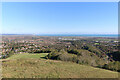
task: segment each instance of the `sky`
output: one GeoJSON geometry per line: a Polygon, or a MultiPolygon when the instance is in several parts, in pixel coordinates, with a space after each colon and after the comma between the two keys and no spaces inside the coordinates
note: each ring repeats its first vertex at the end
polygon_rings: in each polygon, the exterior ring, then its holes
{"type": "Polygon", "coordinates": [[[118,32],[118,3],[116,2],[3,2],[2,5],[2,33],[5,34],[117,34],[118,32]]]}

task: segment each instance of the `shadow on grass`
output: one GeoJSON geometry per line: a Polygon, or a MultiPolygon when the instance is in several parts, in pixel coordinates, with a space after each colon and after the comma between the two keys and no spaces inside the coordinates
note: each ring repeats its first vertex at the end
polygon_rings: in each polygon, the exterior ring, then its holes
{"type": "Polygon", "coordinates": [[[40,57],[40,58],[44,59],[48,59],[45,57],[40,57]]]}

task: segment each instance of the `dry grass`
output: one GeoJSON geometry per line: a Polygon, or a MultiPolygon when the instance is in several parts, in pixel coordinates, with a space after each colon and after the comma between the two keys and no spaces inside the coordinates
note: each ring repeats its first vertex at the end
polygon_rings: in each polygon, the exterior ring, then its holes
{"type": "MultiPolygon", "coordinates": [[[[21,58],[17,59],[9,58],[9,60],[3,61],[2,66],[3,71],[2,74],[3,72],[3,77],[6,78],[116,78],[118,77],[118,73],[116,72],[111,71],[97,68],[92,67],[78,64],[70,62],[65,62],[52,60],[48,60],[40,58],[21,58]]],[[[28,56],[27,54],[26,56],[28,56]]]]}

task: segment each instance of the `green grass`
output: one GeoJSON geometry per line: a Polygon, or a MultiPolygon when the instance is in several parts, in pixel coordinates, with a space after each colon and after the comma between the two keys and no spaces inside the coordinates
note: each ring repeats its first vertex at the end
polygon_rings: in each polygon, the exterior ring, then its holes
{"type": "Polygon", "coordinates": [[[89,66],[82,65],[70,62],[65,62],[53,60],[47,60],[39,57],[43,57],[48,54],[46,53],[47,54],[42,53],[44,54],[30,54],[27,53],[23,54],[19,54],[11,56],[11,57],[4,61],[3,59],[2,68],[3,71],[2,72],[3,74],[1,75],[5,78],[116,78],[118,77],[118,73],[116,72],[111,71],[98,68],[96,68],[89,66]]]}
{"type": "Polygon", "coordinates": [[[20,53],[22,54],[18,54],[12,55],[13,56],[6,58],[9,59],[28,59],[32,58],[37,59],[44,57],[49,54],[47,53],[40,53],[34,54],[24,53],[20,53]]]}

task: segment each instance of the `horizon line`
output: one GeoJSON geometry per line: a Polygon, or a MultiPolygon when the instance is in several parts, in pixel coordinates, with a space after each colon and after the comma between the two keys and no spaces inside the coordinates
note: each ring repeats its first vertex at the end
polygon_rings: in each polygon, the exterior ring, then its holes
{"type": "Polygon", "coordinates": [[[107,33],[40,33],[36,34],[32,33],[34,34],[30,33],[3,33],[1,34],[0,32],[0,35],[118,35],[120,33],[115,33],[111,34],[107,33]]]}

